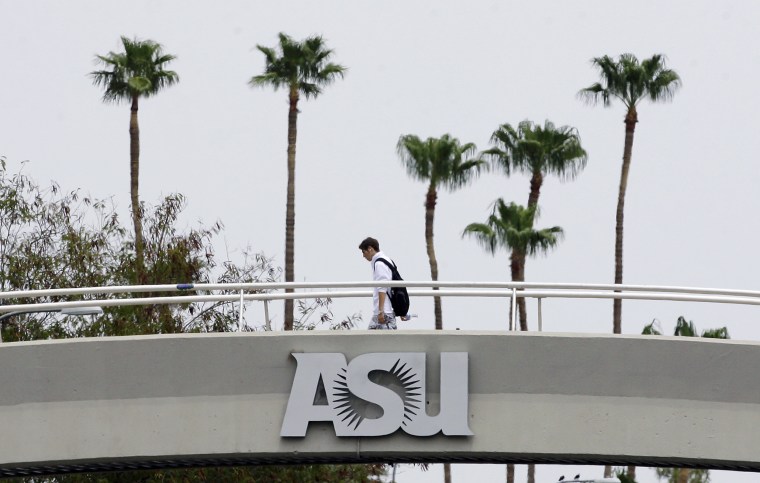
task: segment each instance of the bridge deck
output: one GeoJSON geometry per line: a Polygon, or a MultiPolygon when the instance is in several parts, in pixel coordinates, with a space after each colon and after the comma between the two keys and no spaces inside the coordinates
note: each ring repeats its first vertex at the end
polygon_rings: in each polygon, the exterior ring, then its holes
{"type": "Polygon", "coordinates": [[[262,463],[417,461],[670,465],[760,471],[760,388],[756,372],[760,364],[760,343],[672,337],[461,331],[372,333],[365,331],[333,332],[194,334],[25,342],[0,345],[0,476],[114,469],[262,463]],[[379,437],[337,437],[332,422],[312,422],[303,439],[279,436],[297,365],[292,353],[342,353],[348,361],[367,353],[426,353],[426,409],[431,416],[439,413],[440,352],[468,353],[468,422],[473,436],[412,436],[401,430],[379,437]]]}

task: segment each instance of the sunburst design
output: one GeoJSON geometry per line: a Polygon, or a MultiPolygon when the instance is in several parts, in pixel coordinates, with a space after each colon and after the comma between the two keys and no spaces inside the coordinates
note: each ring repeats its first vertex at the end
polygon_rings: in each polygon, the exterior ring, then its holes
{"type": "MultiPolygon", "coordinates": [[[[398,358],[389,371],[383,370],[378,371],[386,375],[383,379],[393,379],[388,383],[383,385],[397,392],[402,399],[404,406],[404,426],[420,411],[421,401],[421,388],[419,375],[398,358]]],[[[366,417],[367,407],[373,404],[354,395],[348,388],[346,374],[348,370],[344,367],[333,382],[334,404],[333,409],[338,411],[338,416],[343,416],[342,421],[347,421],[347,426],[352,427],[355,431],[366,417]]]]}
{"type": "MultiPolygon", "coordinates": [[[[420,389],[421,389],[419,376],[413,372],[411,368],[406,369],[406,363],[399,365],[401,359],[398,359],[389,372],[397,377],[401,383],[404,391],[403,401],[404,405],[404,419],[409,421],[413,420],[411,416],[415,416],[421,408],[415,404],[421,404],[421,400],[417,398],[421,397],[420,389]]],[[[403,421],[402,425],[406,426],[407,422],[403,421]]]]}
{"type": "Polygon", "coordinates": [[[347,386],[346,377],[347,369],[343,368],[337,375],[338,379],[334,380],[335,386],[333,386],[335,397],[335,410],[339,411],[338,416],[346,414],[341,421],[345,421],[350,418],[347,424],[349,426],[356,423],[353,429],[355,430],[365,417],[359,414],[354,406],[353,401],[358,398],[351,393],[347,386]]]}

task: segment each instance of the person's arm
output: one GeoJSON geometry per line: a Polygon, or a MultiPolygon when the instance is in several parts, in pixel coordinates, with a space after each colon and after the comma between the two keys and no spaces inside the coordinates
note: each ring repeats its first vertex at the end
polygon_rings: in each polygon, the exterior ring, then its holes
{"type": "Polygon", "coordinates": [[[383,309],[386,296],[386,292],[380,291],[379,290],[378,297],[379,302],[378,318],[378,322],[382,324],[386,324],[384,311],[383,309]]]}
{"type": "MultiPolygon", "coordinates": [[[[379,262],[375,262],[373,279],[377,281],[388,281],[392,280],[392,273],[389,267],[385,263],[377,261],[379,262]]],[[[386,323],[384,310],[388,287],[378,287],[378,322],[384,324],[386,323]]]]}

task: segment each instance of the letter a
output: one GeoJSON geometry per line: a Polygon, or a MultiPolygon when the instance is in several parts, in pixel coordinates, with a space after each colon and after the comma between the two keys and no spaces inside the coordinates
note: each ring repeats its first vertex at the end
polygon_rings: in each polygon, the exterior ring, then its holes
{"type": "MultiPolygon", "coordinates": [[[[280,434],[283,437],[304,437],[310,421],[328,421],[333,422],[335,415],[329,405],[315,405],[314,401],[320,378],[321,377],[325,385],[331,384],[336,375],[346,366],[346,360],[344,355],[339,353],[291,353],[297,362],[297,366],[280,434]]],[[[330,392],[326,385],[329,401],[331,401],[330,392]]]]}

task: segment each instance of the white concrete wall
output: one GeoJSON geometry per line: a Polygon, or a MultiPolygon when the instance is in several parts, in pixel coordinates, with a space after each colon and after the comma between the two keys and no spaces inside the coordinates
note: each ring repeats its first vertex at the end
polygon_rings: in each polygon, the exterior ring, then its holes
{"type": "Polygon", "coordinates": [[[0,344],[0,476],[65,471],[227,463],[333,461],[418,461],[549,462],[693,465],[703,467],[760,470],[760,344],[748,342],[664,337],[476,332],[348,332],[201,334],[88,339],[0,344]],[[471,437],[413,437],[400,432],[380,438],[337,438],[330,423],[312,423],[305,438],[280,438],[279,433],[296,365],[290,352],[342,352],[348,359],[369,352],[426,352],[428,356],[428,392],[432,413],[436,412],[439,352],[469,352],[469,400],[471,437]]]}

